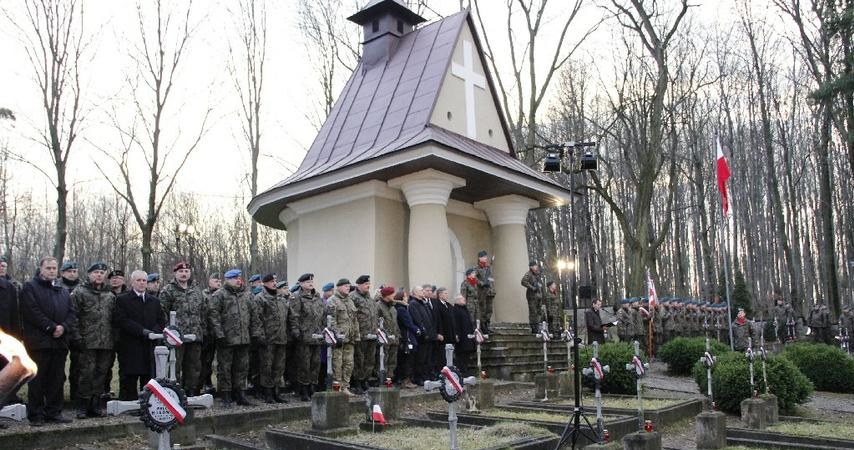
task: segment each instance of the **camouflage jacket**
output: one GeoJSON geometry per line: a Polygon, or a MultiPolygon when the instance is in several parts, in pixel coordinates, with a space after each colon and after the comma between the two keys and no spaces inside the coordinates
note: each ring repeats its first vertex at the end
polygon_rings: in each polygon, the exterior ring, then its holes
{"type": "Polygon", "coordinates": [[[265,289],[254,297],[254,305],[257,310],[257,315],[260,320],[262,331],[262,340],[264,344],[271,345],[287,345],[290,334],[289,333],[299,327],[296,317],[287,300],[275,294],[271,294],[265,289]]]}
{"type": "Polygon", "coordinates": [[[363,340],[367,339],[367,335],[374,333],[378,326],[378,318],[379,316],[377,303],[371,298],[369,293],[362,294],[356,290],[349,295],[357,309],[357,318],[359,325],[360,336],[363,340]]]}
{"type": "Polygon", "coordinates": [[[617,327],[618,336],[622,339],[629,339],[633,336],[634,332],[634,326],[632,314],[630,309],[621,307],[617,313],[618,324],[617,327]]]}
{"type": "Polygon", "coordinates": [[[224,338],[226,346],[243,345],[250,344],[253,337],[260,338],[262,332],[260,324],[260,320],[257,316],[257,309],[253,307],[253,303],[248,290],[244,287],[233,287],[226,285],[212,295],[209,310],[209,319],[212,337],[217,340],[224,338]]]}
{"type": "Polygon", "coordinates": [[[174,278],[161,289],[159,298],[163,309],[168,318],[170,311],[176,311],[176,327],[181,334],[195,334],[197,343],[204,339],[207,329],[208,303],[202,291],[195,284],[190,281],[186,289],[182,288],[174,278]]]}
{"type": "Polygon", "coordinates": [[[394,301],[390,302],[380,301],[378,304],[378,309],[379,315],[383,320],[383,327],[387,335],[394,336],[394,340],[390,340],[390,344],[394,345],[399,343],[401,338],[400,331],[397,319],[397,311],[394,305],[394,301]]]}
{"type": "Polygon", "coordinates": [[[563,305],[558,292],[551,293],[547,288],[545,291],[545,304],[549,313],[559,314],[563,309],[563,305]]]}
{"type": "Polygon", "coordinates": [[[327,314],[332,316],[332,328],[338,333],[344,335],[343,343],[354,343],[360,341],[360,332],[359,323],[357,317],[357,309],[352,300],[349,296],[343,296],[337,292],[329,299],[327,306],[326,305],[327,314]]]}
{"type": "Polygon", "coordinates": [[[739,324],[738,321],[733,321],[732,326],[733,339],[733,343],[734,349],[738,351],[747,349],[748,344],[748,337],[750,337],[751,323],[746,321],[744,324],[739,324]]]}
{"type": "Polygon", "coordinates": [[[476,302],[478,299],[478,288],[470,283],[468,279],[464,279],[460,287],[460,292],[465,298],[467,304],[472,304],[472,302],[476,302]]]}
{"type": "Polygon", "coordinates": [[[830,320],[829,311],[826,307],[822,307],[818,309],[814,308],[810,310],[808,318],[808,326],[812,328],[824,328],[830,326],[830,320]]]}
{"type": "Polygon", "coordinates": [[[646,330],[643,316],[639,310],[632,308],[632,321],[633,327],[632,334],[635,336],[642,336],[646,334],[646,330]]]}
{"type": "Polygon", "coordinates": [[[482,267],[478,264],[475,268],[479,291],[484,295],[488,297],[493,297],[496,295],[494,283],[492,279],[492,270],[491,266],[482,267]]]}
{"type": "Polygon", "coordinates": [[[326,325],[326,309],[319,295],[316,291],[305,291],[301,289],[296,297],[293,310],[299,325],[299,329],[300,339],[304,342],[315,345],[319,345],[321,341],[312,338],[312,334],[321,334],[326,325]]]}
{"type": "Polygon", "coordinates": [[[533,300],[536,298],[542,298],[543,287],[544,287],[541,279],[542,275],[540,274],[534,274],[530,269],[523,277],[521,281],[521,285],[526,288],[526,300],[533,300]]]}
{"type": "Polygon", "coordinates": [[[115,296],[110,290],[108,284],[97,288],[88,281],[77,286],[70,295],[71,303],[77,317],[75,329],[71,331],[72,339],[82,338],[84,348],[96,350],[112,349],[114,344],[113,327],[112,321],[116,300],[115,296]]]}
{"type": "Polygon", "coordinates": [[[774,316],[777,320],[777,326],[780,327],[785,326],[789,320],[794,318],[792,306],[788,304],[783,304],[785,305],[775,306],[774,311],[774,316]]]}

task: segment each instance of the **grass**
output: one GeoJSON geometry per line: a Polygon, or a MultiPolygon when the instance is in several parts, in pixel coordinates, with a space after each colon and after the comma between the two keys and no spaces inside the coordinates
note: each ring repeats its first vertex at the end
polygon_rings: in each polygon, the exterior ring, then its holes
{"type": "MultiPolygon", "coordinates": [[[[483,415],[492,417],[496,417],[519,420],[529,420],[553,423],[565,423],[569,420],[570,414],[560,412],[520,411],[512,410],[496,409],[483,412],[483,415]]],[[[606,420],[610,416],[605,416],[606,420]]]]}
{"type": "Polygon", "coordinates": [[[797,422],[786,422],[767,427],[768,431],[772,431],[787,434],[801,436],[819,436],[840,439],[854,440],[854,427],[840,423],[823,422],[819,423],[797,422]]]}
{"type": "MultiPolygon", "coordinates": [[[[404,426],[397,426],[387,431],[375,434],[362,432],[356,435],[340,437],[341,440],[352,443],[387,449],[432,450],[447,446],[448,432],[447,428],[435,428],[404,426]]],[[[513,441],[524,438],[554,436],[551,432],[543,429],[525,424],[515,423],[505,423],[476,430],[464,427],[458,429],[458,448],[469,449],[487,448],[507,444],[513,441]]]]}
{"type": "MultiPolygon", "coordinates": [[[[637,398],[619,397],[607,397],[603,396],[603,407],[608,408],[636,410],[637,408],[637,398]]],[[[644,398],[643,403],[644,410],[652,410],[665,408],[685,401],[686,400],[672,399],[656,399],[644,398]]],[[[562,405],[570,405],[574,404],[574,401],[570,400],[558,402],[562,405]]],[[[596,404],[591,401],[588,406],[592,407],[596,404]]]]}

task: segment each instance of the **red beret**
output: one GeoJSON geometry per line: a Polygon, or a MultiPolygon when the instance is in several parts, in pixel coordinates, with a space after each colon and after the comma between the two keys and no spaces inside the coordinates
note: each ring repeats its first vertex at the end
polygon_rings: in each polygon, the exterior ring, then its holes
{"type": "Polygon", "coordinates": [[[173,272],[184,269],[190,269],[191,267],[189,263],[190,262],[185,261],[181,260],[183,261],[179,261],[174,265],[173,270],[173,272]]]}
{"type": "Polygon", "coordinates": [[[393,294],[397,291],[396,290],[393,286],[384,286],[380,291],[380,295],[383,297],[393,294]]]}

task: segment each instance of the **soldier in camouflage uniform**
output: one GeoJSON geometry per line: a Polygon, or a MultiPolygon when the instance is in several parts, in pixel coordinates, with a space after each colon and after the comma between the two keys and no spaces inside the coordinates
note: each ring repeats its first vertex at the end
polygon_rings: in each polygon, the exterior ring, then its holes
{"type": "MultiPolygon", "coordinates": [[[[395,371],[397,367],[397,357],[399,346],[401,339],[401,332],[398,324],[397,315],[394,298],[396,289],[392,286],[385,286],[380,291],[381,300],[378,304],[378,311],[379,317],[383,319],[383,328],[388,336],[394,336],[394,340],[389,340],[389,344],[385,350],[386,360],[385,366],[386,370],[386,378],[395,379],[395,371]]],[[[386,380],[380,380],[379,367],[377,363],[377,377],[381,384],[386,380]]]]}
{"type": "Polygon", "coordinates": [[[472,323],[476,323],[480,316],[479,309],[480,305],[479,303],[480,297],[476,269],[472,268],[468,268],[465,273],[466,277],[461,284],[460,289],[460,293],[464,296],[469,314],[470,314],[472,323]]]}
{"type": "Polygon", "coordinates": [[[217,341],[217,389],[222,398],[223,406],[229,407],[235,399],[239,405],[254,406],[245,396],[244,391],[248,374],[249,344],[260,339],[261,327],[250,294],[240,277],[242,271],[233,269],[225,273],[225,285],[213,294],[209,310],[209,319],[212,337],[217,341]]]}
{"type": "MultiPolygon", "coordinates": [[[[482,331],[486,334],[491,333],[490,326],[493,309],[494,298],[496,294],[491,266],[488,259],[487,251],[483,250],[478,253],[478,264],[476,267],[476,276],[478,283],[478,301],[479,317],[474,318],[481,320],[481,325],[482,331]]],[[[466,298],[467,304],[471,310],[472,303],[466,298]]]]}
{"type": "Polygon", "coordinates": [[[186,342],[176,349],[176,376],[180,383],[192,397],[200,394],[202,385],[200,376],[202,368],[202,351],[207,327],[208,303],[199,287],[191,280],[192,270],[190,264],[186,261],[180,261],[173,266],[174,279],[161,289],[159,299],[167,316],[172,311],[176,312],[176,326],[181,334],[192,334],[196,335],[196,341],[186,342]]]}
{"type": "Polygon", "coordinates": [[[546,284],[546,288],[544,298],[544,302],[547,313],[547,320],[550,332],[556,336],[562,334],[563,316],[563,305],[557,290],[557,285],[555,281],[550,281],[546,284]]]}
{"type": "Polygon", "coordinates": [[[299,324],[298,342],[296,360],[298,361],[297,378],[299,385],[299,396],[302,401],[308,401],[315,391],[319,375],[320,361],[320,346],[323,341],[312,338],[312,334],[321,334],[326,325],[326,319],[325,308],[321,299],[314,287],[314,274],[306,273],[299,278],[299,289],[296,293],[295,307],[293,309],[299,324]]]}
{"type": "Polygon", "coordinates": [[[340,279],[336,284],[335,294],[330,298],[326,308],[327,314],[332,317],[332,327],[339,334],[344,336],[339,342],[339,348],[334,349],[332,357],[333,371],[333,380],[339,383],[343,392],[349,395],[355,395],[350,389],[350,382],[353,372],[355,346],[360,340],[360,331],[357,316],[357,308],[349,296],[350,284],[349,279],[340,279]]]}
{"type": "Polygon", "coordinates": [[[260,382],[263,398],[266,403],[287,403],[281,391],[284,387],[283,375],[284,376],[289,336],[299,325],[293,312],[287,300],[279,295],[276,288],[276,278],[274,274],[267,274],[262,277],[262,291],[255,296],[254,301],[263,331],[262,338],[259,348],[260,361],[260,382]]]}
{"type": "Polygon", "coordinates": [[[349,293],[357,310],[357,318],[359,323],[360,337],[361,341],[356,345],[354,359],[354,369],[352,385],[357,393],[367,391],[368,387],[368,378],[375,372],[377,347],[376,340],[368,338],[368,334],[373,334],[378,327],[378,304],[370,297],[370,276],[362,275],[356,279],[356,291],[349,293]]]}
{"type": "Polygon", "coordinates": [[[776,327],[775,331],[777,340],[783,342],[787,340],[787,325],[789,322],[794,320],[794,313],[790,304],[786,303],[782,295],[782,290],[776,287],[772,293],[772,295],[775,304],[774,311],[774,317],[772,320],[776,319],[776,327]]]}
{"type": "Polygon", "coordinates": [[[646,331],[644,325],[644,318],[640,311],[641,303],[639,298],[631,298],[632,323],[633,325],[632,336],[632,340],[637,340],[644,351],[646,347],[646,331]]]}
{"type": "Polygon", "coordinates": [[[75,328],[71,333],[74,345],[77,349],[79,357],[78,362],[79,376],[77,380],[77,419],[83,419],[90,417],[102,417],[103,413],[100,409],[100,398],[113,355],[113,326],[112,321],[115,304],[115,296],[105,283],[106,265],[102,263],[94,263],[88,269],[88,279],[73,290],[70,297],[77,318],[75,328]]]}
{"type": "Polygon", "coordinates": [[[748,339],[751,335],[751,324],[746,320],[746,316],[743,309],[739,308],[736,320],[732,322],[733,330],[732,328],[733,336],[733,347],[735,351],[746,351],[748,344],[748,339]]]}
{"type": "MultiPolygon", "coordinates": [[[[212,334],[209,322],[209,313],[206,314],[205,321],[205,336],[203,336],[201,358],[200,381],[205,392],[209,392],[213,391],[212,375],[213,373],[212,366],[216,351],[216,344],[212,334]]],[[[208,278],[208,287],[202,293],[205,303],[205,309],[208,310],[213,293],[222,287],[221,275],[218,273],[211,273],[208,278]]]]}
{"type": "Polygon", "coordinates": [[[521,281],[522,286],[526,288],[526,299],[528,307],[529,324],[533,334],[538,333],[540,324],[542,322],[541,313],[541,308],[543,300],[543,282],[539,264],[534,260],[530,260],[529,265],[529,270],[523,277],[521,281]]]}
{"type": "Polygon", "coordinates": [[[814,341],[820,343],[832,345],[831,327],[829,310],[827,306],[823,304],[817,303],[809,313],[808,319],[808,324],[811,329],[811,333],[814,341]]]}
{"type": "Polygon", "coordinates": [[[617,314],[617,321],[618,319],[617,330],[618,336],[621,342],[631,342],[633,338],[634,328],[633,317],[630,308],[630,303],[629,299],[621,299],[621,306],[617,314]]]}

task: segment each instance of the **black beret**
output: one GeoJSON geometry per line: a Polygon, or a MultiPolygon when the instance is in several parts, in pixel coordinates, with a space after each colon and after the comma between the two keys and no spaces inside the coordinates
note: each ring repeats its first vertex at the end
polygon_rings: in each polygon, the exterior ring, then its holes
{"type": "Polygon", "coordinates": [[[62,264],[60,268],[60,272],[63,272],[74,269],[78,269],[78,266],[76,262],[72,261],[67,261],[62,264]]]}
{"type": "Polygon", "coordinates": [[[299,283],[300,282],[305,282],[311,280],[313,280],[314,276],[314,274],[310,273],[306,273],[302,275],[298,278],[299,283]]]}
{"type": "Polygon", "coordinates": [[[339,287],[345,285],[350,285],[350,281],[349,280],[345,278],[340,278],[336,284],[336,287],[339,287]]]}
{"type": "Polygon", "coordinates": [[[262,282],[265,283],[272,281],[276,278],[276,275],[272,273],[267,273],[269,274],[265,274],[261,279],[262,282]]]}
{"type": "Polygon", "coordinates": [[[477,254],[478,258],[485,257],[489,254],[487,252],[486,250],[482,250],[477,254]]]}
{"type": "Polygon", "coordinates": [[[470,268],[466,270],[465,275],[467,276],[471,274],[476,272],[477,271],[473,268],[470,268]]]}
{"type": "Polygon", "coordinates": [[[118,276],[124,277],[125,275],[123,271],[118,269],[112,271],[108,274],[108,278],[112,278],[118,276]]]}
{"type": "Polygon", "coordinates": [[[357,285],[362,284],[369,282],[370,282],[370,276],[368,275],[361,275],[356,279],[356,283],[357,285]]]}
{"type": "Polygon", "coordinates": [[[107,265],[101,262],[96,262],[89,266],[88,270],[87,268],[87,273],[90,273],[97,270],[106,271],[107,269],[107,265]]]}
{"type": "Polygon", "coordinates": [[[281,281],[276,284],[276,288],[279,289],[288,288],[288,283],[285,279],[285,281],[281,281]]]}
{"type": "Polygon", "coordinates": [[[532,259],[529,262],[529,267],[531,267],[538,266],[539,264],[536,260],[532,259]]]}

